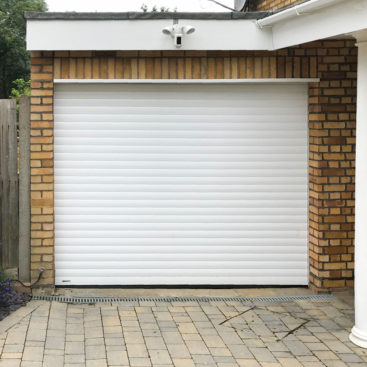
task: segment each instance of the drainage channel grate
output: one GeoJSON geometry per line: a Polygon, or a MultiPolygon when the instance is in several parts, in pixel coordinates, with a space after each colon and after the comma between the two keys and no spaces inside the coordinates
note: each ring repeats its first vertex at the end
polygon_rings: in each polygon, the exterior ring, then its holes
{"type": "Polygon", "coordinates": [[[229,302],[233,301],[240,302],[285,302],[301,300],[316,301],[329,301],[336,298],[330,294],[323,294],[321,295],[288,296],[272,297],[70,297],[46,295],[34,295],[31,299],[36,300],[54,301],[64,303],[88,304],[91,303],[112,303],[135,302],[188,302],[192,301],[201,302],[229,302]]]}

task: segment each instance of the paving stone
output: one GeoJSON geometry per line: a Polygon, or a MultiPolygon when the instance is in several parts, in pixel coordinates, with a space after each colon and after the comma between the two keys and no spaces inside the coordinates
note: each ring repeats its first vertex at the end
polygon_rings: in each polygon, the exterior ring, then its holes
{"type": "Polygon", "coordinates": [[[167,344],[167,348],[171,357],[174,359],[179,359],[177,360],[184,359],[190,359],[191,356],[185,344],[167,344]]]}
{"type": "Polygon", "coordinates": [[[3,351],[1,352],[6,353],[22,353],[23,351],[24,345],[20,344],[6,344],[5,346],[4,344],[3,351]]]}
{"type": "Polygon", "coordinates": [[[237,359],[236,361],[239,366],[242,367],[261,367],[261,366],[256,360],[252,359],[237,359]]]}
{"type": "MultiPolygon", "coordinates": [[[[248,347],[261,348],[265,348],[266,346],[264,342],[259,338],[255,338],[257,339],[245,339],[243,343],[248,347]]],[[[241,343],[240,345],[242,345],[241,343]]]]}
{"type": "Polygon", "coordinates": [[[339,359],[337,355],[334,353],[330,351],[314,351],[315,356],[319,358],[321,361],[328,360],[337,360],[339,359]]]}
{"type": "Polygon", "coordinates": [[[226,346],[222,339],[219,335],[206,335],[202,337],[204,341],[208,348],[209,347],[218,348],[222,348],[226,346]]]}
{"type": "Polygon", "coordinates": [[[129,359],[130,365],[132,367],[149,367],[152,365],[149,358],[145,358],[133,357],[131,359],[129,355],[129,359]]]}
{"type": "Polygon", "coordinates": [[[144,344],[144,338],[141,332],[129,332],[125,331],[124,333],[124,337],[126,344],[144,344]]]}
{"type": "Polygon", "coordinates": [[[30,341],[45,341],[46,339],[46,329],[44,330],[34,329],[30,329],[27,334],[26,339],[30,341]]]}
{"type": "Polygon", "coordinates": [[[349,353],[353,353],[352,350],[347,347],[341,342],[337,340],[325,340],[324,342],[330,350],[331,350],[336,353],[342,353],[344,354],[349,353]]]}
{"type": "Polygon", "coordinates": [[[315,343],[304,343],[306,347],[312,351],[327,351],[329,350],[328,346],[323,343],[319,342],[315,343]]]}
{"type": "Polygon", "coordinates": [[[219,334],[221,338],[225,344],[229,345],[229,344],[233,345],[237,344],[242,346],[243,342],[236,332],[219,332],[219,334]]]}
{"type": "Polygon", "coordinates": [[[66,328],[67,335],[68,334],[82,334],[84,333],[84,329],[83,324],[77,323],[67,323],[66,328]]]}
{"type": "Polygon", "coordinates": [[[85,345],[104,345],[104,339],[102,338],[92,338],[90,339],[86,339],[85,341],[85,345]]]}
{"type": "Polygon", "coordinates": [[[85,338],[84,334],[69,334],[64,337],[66,341],[84,341],[85,339],[85,338]]]}
{"type": "Polygon", "coordinates": [[[62,337],[47,337],[45,345],[46,350],[47,349],[61,349],[63,350],[65,346],[65,339],[62,337]]]}
{"type": "Polygon", "coordinates": [[[295,358],[278,358],[278,360],[282,366],[283,367],[302,367],[302,364],[295,358]]]}
{"type": "Polygon", "coordinates": [[[198,340],[192,341],[193,340],[189,340],[185,342],[188,349],[191,354],[210,354],[210,353],[203,341],[198,340]]]}
{"type": "Polygon", "coordinates": [[[107,316],[103,317],[103,325],[106,326],[120,326],[120,321],[119,317],[115,316],[107,316]]]}
{"type": "Polygon", "coordinates": [[[202,341],[202,338],[200,334],[199,333],[197,334],[182,334],[182,336],[183,340],[188,341],[202,341]]]}
{"type": "Polygon", "coordinates": [[[166,344],[181,344],[183,343],[183,339],[181,335],[178,331],[174,331],[170,332],[166,331],[168,332],[162,332],[162,337],[163,337],[166,344]]]}
{"type": "Polygon", "coordinates": [[[142,358],[146,358],[148,357],[148,353],[146,348],[144,344],[128,344],[126,345],[129,357],[142,358]]]}
{"type": "Polygon", "coordinates": [[[0,363],[0,367],[19,367],[20,365],[21,359],[11,359],[1,358],[0,363]]]}
{"type": "Polygon", "coordinates": [[[198,332],[194,324],[192,323],[182,323],[178,324],[178,329],[181,334],[197,334],[198,332]]]}
{"type": "Polygon", "coordinates": [[[86,360],[103,359],[107,358],[106,357],[106,352],[104,344],[102,345],[92,345],[94,346],[87,345],[85,348],[85,350],[86,360]]]}
{"type": "Polygon", "coordinates": [[[80,354],[84,353],[84,343],[82,342],[66,342],[65,345],[65,354],[80,354]]]}
{"type": "Polygon", "coordinates": [[[206,365],[211,364],[215,364],[214,358],[210,355],[193,355],[192,358],[194,360],[195,364],[201,364],[206,365]]]}
{"type": "Polygon", "coordinates": [[[175,367],[195,367],[197,366],[192,359],[173,359],[173,363],[175,367]]]}
{"type": "Polygon", "coordinates": [[[147,347],[149,350],[158,349],[163,350],[161,349],[166,349],[166,345],[164,342],[163,338],[159,336],[155,337],[145,337],[145,343],[147,347]]]}
{"type": "Polygon", "coordinates": [[[222,356],[233,356],[228,348],[209,348],[210,353],[213,357],[222,356]]]}
{"type": "Polygon", "coordinates": [[[282,358],[294,358],[294,355],[292,353],[288,352],[281,352],[273,351],[272,353],[277,359],[282,358]]]}
{"type": "Polygon", "coordinates": [[[349,363],[360,363],[364,361],[357,355],[353,354],[352,354],[338,354],[338,357],[343,361],[349,363]]]}
{"type": "Polygon", "coordinates": [[[27,345],[24,349],[23,355],[22,358],[23,361],[31,361],[38,362],[43,360],[43,354],[44,348],[42,347],[27,347],[27,345]]]}
{"type": "Polygon", "coordinates": [[[96,360],[87,360],[86,363],[86,367],[107,367],[107,363],[106,359],[98,359],[96,360]]]}
{"type": "Polygon", "coordinates": [[[9,344],[24,344],[27,329],[26,328],[22,328],[25,330],[22,330],[10,331],[7,336],[6,343],[9,344]]]}
{"type": "Polygon", "coordinates": [[[43,367],[63,367],[64,365],[64,357],[63,355],[59,356],[51,355],[45,355],[43,361],[43,367]]]}
{"type": "Polygon", "coordinates": [[[290,350],[293,355],[297,356],[312,355],[312,352],[307,348],[305,344],[299,341],[289,340],[283,340],[283,342],[288,349],[290,350]]]}
{"type": "Polygon", "coordinates": [[[158,364],[170,364],[173,362],[172,361],[168,352],[166,351],[168,350],[150,350],[149,353],[151,361],[154,366],[158,364]]]}
{"type": "Polygon", "coordinates": [[[348,365],[342,361],[338,360],[324,360],[323,362],[326,367],[348,367],[348,365]]]}
{"type": "Polygon", "coordinates": [[[106,346],[118,345],[119,346],[125,346],[125,343],[123,338],[121,337],[119,338],[105,338],[105,340],[104,341],[106,346]]]}
{"type": "Polygon", "coordinates": [[[253,358],[253,356],[249,350],[245,345],[239,345],[235,344],[237,345],[229,345],[227,346],[234,358],[243,359],[248,359],[253,358]]]}
{"type": "Polygon", "coordinates": [[[47,337],[61,337],[65,338],[66,333],[65,329],[59,329],[61,330],[53,329],[48,328],[47,333],[47,337]]]}
{"type": "Polygon", "coordinates": [[[44,346],[44,342],[36,341],[30,341],[26,340],[25,344],[26,348],[27,346],[30,347],[42,347],[44,346]]]}
{"type": "Polygon", "coordinates": [[[107,360],[109,365],[126,365],[126,367],[129,363],[127,355],[127,352],[123,351],[107,351],[107,360]]]}
{"type": "Polygon", "coordinates": [[[235,359],[233,357],[227,356],[213,356],[214,361],[217,363],[236,363],[235,359]]]}
{"type": "Polygon", "coordinates": [[[2,358],[0,361],[0,367],[19,367],[21,363],[21,359],[10,359],[2,358]]]}
{"type": "Polygon", "coordinates": [[[250,350],[250,352],[254,355],[255,359],[260,362],[276,362],[276,360],[271,352],[266,348],[257,348],[252,347],[248,349],[250,350]]]}
{"type": "Polygon", "coordinates": [[[48,329],[55,330],[65,330],[66,328],[65,320],[61,319],[50,319],[48,323],[48,329]]]}
{"type": "Polygon", "coordinates": [[[75,354],[71,355],[65,355],[65,363],[75,364],[76,363],[85,363],[85,355],[83,354],[75,354]]]}
{"type": "Polygon", "coordinates": [[[45,349],[44,351],[44,355],[50,355],[61,356],[65,354],[64,351],[64,350],[49,349],[45,349]]]}

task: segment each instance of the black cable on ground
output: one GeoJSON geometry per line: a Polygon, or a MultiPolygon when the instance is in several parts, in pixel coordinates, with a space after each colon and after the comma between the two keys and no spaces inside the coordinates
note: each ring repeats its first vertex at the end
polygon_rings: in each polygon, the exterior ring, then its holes
{"type": "Polygon", "coordinates": [[[11,282],[16,282],[22,285],[23,287],[31,289],[30,290],[32,296],[32,288],[36,285],[38,284],[42,277],[44,270],[45,269],[41,269],[40,268],[38,277],[36,281],[29,285],[24,284],[23,282],[17,279],[10,279],[11,282]]]}

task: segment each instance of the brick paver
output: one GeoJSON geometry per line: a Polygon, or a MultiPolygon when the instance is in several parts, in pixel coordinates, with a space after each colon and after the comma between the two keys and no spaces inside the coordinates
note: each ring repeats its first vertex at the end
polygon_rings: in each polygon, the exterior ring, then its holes
{"type": "Polygon", "coordinates": [[[97,367],[110,366],[161,367],[175,366],[179,367],[208,366],[229,367],[233,366],[256,367],[306,367],[337,366],[358,367],[367,366],[367,351],[357,347],[349,341],[348,335],[353,323],[353,308],[339,299],[323,301],[297,301],[277,303],[224,301],[206,302],[153,302],[141,301],[101,304],[80,305],[41,301],[32,301],[25,310],[19,310],[0,323],[0,367],[13,366],[25,367],[30,366],[73,366],[97,367]]]}

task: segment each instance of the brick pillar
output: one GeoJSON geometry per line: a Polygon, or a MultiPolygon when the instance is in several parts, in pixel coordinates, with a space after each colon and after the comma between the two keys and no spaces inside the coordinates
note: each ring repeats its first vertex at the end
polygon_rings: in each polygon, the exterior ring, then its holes
{"type": "Polygon", "coordinates": [[[310,231],[310,285],[318,289],[327,289],[351,287],[353,283],[354,194],[355,136],[356,69],[356,50],[351,41],[325,41],[322,48],[318,49],[318,72],[321,82],[310,84],[310,95],[309,116],[310,150],[309,172],[310,176],[310,215],[309,219],[310,231]]]}
{"type": "Polygon", "coordinates": [[[49,285],[54,285],[54,209],[53,142],[53,52],[31,52],[31,110],[31,277],[33,282],[38,276],[40,268],[46,269],[40,284],[49,285]]]}

